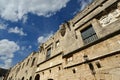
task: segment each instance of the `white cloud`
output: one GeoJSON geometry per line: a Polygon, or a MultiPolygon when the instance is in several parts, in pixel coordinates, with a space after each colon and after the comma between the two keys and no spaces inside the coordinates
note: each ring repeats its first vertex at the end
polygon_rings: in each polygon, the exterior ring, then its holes
{"type": "Polygon", "coordinates": [[[39,16],[43,16],[48,17],[54,14],[61,9],[67,6],[65,5],[71,0],[61,0],[63,1],[59,0],[0,0],[0,16],[5,19],[7,20],[16,21],[21,20],[23,17],[24,16],[28,14],[29,13],[35,14],[39,16]]]}
{"type": "Polygon", "coordinates": [[[79,12],[85,9],[85,7],[89,4],[93,2],[93,0],[78,0],[76,1],[80,4],[80,8],[77,8],[76,11],[73,12],[72,15],[75,15],[79,12]]]}
{"type": "Polygon", "coordinates": [[[22,18],[22,22],[25,23],[26,23],[28,18],[27,15],[24,15],[22,18]]]}
{"type": "Polygon", "coordinates": [[[81,8],[80,6],[80,10],[83,10],[87,5],[93,1],[94,0],[78,0],[78,3],[79,1],[81,8]]]}
{"type": "Polygon", "coordinates": [[[33,46],[29,45],[28,48],[31,49],[32,47],[33,46]]]}
{"type": "Polygon", "coordinates": [[[22,56],[27,56],[25,55],[31,53],[33,50],[32,51],[32,46],[30,45],[28,46],[21,46],[19,52],[18,53],[22,56]],[[27,54],[25,54],[25,53],[26,53],[27,54]]]}
{"type": "Polygon", "coordinates": [[[24,46],[22,46],[21,49],[23,51],[27,48],[24,46]]]}
{"type": "Polygon", "coordinates": [[[21,47],[21,51],[28,50],[32,48],[32,46],[30,45],[28,46],[23,46],[21,47]]]}
{"type": "Polygon", "coordinates": [[[13,41],[9,41],[8,39],[4,39],[0,40],[0,61],[4,64],[0,64],[0,67],[4,68],[8,68],[11,67],[12,63],[12,58],[14,57],[14,53],[20,49],[18,45],[13,41]]]}
{"type": "Polygon", "coordinates": [[[20,28],[16,27],[14,28],[9,28],[8,33],[12,33],[19,34],[21,36],[26,36],[27,34],[23,32],[23,28],[20,28]]]}
{"type": "Polygon", "coordinates": [[[1,30],[5,30],[7,27],[7,25],[2,23],[0,23],[0,28],[1,30]]]}
{"type": "Polygon", "coordinates": [[[38,38],[38,42],[39,44],[43,43],[49,39],[53,34],[53,32],[52,32],[48,34],[46,34],[43,36],[39,36],[38,38]]]}

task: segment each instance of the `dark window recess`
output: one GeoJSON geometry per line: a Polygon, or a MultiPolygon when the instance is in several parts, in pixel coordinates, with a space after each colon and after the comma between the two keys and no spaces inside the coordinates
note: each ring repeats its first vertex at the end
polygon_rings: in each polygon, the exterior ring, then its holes
{"type": "Polygon", "coordinates": [[[90,69],[93,75],[94,73],[95,75],[95,72],[94,67],[92,63],[88,63],[90,69]]]}
{"type": "Polygon", "coordinates": [[[100,68],[101,68],[101,66],[99,62],[96,62],[97,67],[100,68]]]}
{"type": "Polygon", "coordinates": [[[89,67],[91,71],[92,70],[93,72],[94,68],[92,63],[89,63],[89,67]]]}
{"type": "Polygon", "coordinates": [[[24,77],[22,77],[22,80],[24,80],[24,77]]]}
{"type": "Polygon", "coordinates": [[[51,70],[48,71],[51,73],[51,70]]]}
{"type": "Polygon", "coordinates": [[[28,79],[31,80],[32,80],[32,76],[28,79]]]}
{"type": "Polygon", "coordinates": [[[91,24],[90,26],[89,26],[85,29],[81,31],[81,33],[84,43],[87,44],[94,41],[98,39],[98,38],[91,24]]]}
{"type": "Polygon", "coordinates": [[[29,58],[28,60],[26,65],[28,65],[29,62],[29,58]]]}
{"type": "Polygon", "coordinates": [[[40,75],[38,74],[36,75],[34,80],[40,80],[40,75]]]}
{"type": "Polygon", "coordinates": [[[58,67],[59,70],[61,70],[61,67],[58,67]]]}
{"type": "Polygon", "coordinates": [[[46,58],[47,59],[49,59],[51,54],[51,49],[50,47],[47,51],[46,58]]]}
{"type": "Polygon", "coordinates": [[[76,71],[76,70],[74,69],[72,70],[75,75],[76,71]]]}
{"type": "Polygon", "coordinates": [[[22,68],[23,68],[25,63],[23,63],[22,68]]]}
{"type": "Polygon", "coordinates": [[[32,62],[31,67],[33,66],[35,62],[35,57],[32,62]]]}
{"type": "Polygon", "coordinates": [[[44,72],[41,73],[44,75],[44,72]]]}

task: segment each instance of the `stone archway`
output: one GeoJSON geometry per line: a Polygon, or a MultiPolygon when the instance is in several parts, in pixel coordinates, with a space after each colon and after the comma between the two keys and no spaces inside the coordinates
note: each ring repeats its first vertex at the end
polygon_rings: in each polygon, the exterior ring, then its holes
{"type": "Polygon", "coordinates": [[[35,80],[40,80],[40,75],[38,73],[35,77],[35,80]]]}

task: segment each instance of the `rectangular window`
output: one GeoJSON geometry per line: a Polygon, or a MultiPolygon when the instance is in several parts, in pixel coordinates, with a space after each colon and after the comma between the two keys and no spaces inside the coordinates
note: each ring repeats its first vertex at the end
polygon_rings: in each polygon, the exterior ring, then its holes
{"type": "Polygon", "coordinates": [[[50,47],[47,51],[46,58],[47,59],[49,59],[51,54],[51,49],[50,47]]]}
{"type": "Polygon", "coordinates": [[[81,33],[84,43],[87,44],[94,41],[98,39],[98,38],[91,24],[90,26],[89,26],[85,29],[81,31],[81,33]]]}
{"type": "Polygon", "coordinates": [[[72,62],[73,60],[73,56],[71,55],[66,58],[66,63],[72,62]]]}

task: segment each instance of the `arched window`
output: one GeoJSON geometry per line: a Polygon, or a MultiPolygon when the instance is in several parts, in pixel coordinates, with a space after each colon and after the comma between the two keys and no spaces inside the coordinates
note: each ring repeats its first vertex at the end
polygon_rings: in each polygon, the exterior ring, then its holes
{"type": "Polygon", "coordinates": [[[38,73],[35,77],[35,80],[40,80],[40,75],[38,73]]]}

